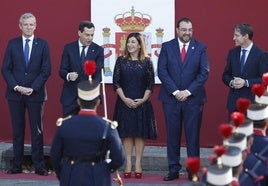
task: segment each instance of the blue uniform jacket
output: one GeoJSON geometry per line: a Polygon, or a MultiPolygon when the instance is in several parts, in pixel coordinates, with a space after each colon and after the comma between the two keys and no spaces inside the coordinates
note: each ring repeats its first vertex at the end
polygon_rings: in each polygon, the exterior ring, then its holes
{"type": "Polygon", "coordinates": [[[60,186],[75,186],[79,185],[90,186],[111,186],[111,171],[118,169],[119,167],[123,165],[125,158],[121,140],[116,129],[112,129],[109,122],[108,123],[99,116],[95,115],[81,114],[81,112],[77,115],[73,116],[73,117],[62,122],[62,125],[58,127],[51,147],[51,163],[60,181],[60,186]],[[89,162],[76,162],[72,164],[68,161],[62,161],[66,157],[94,157],[101,147],[102,138],[106,125],[108,125],[107,140],[103,153],[104,157],[107,150],[110,150],[110,157],[111,161],[109,164],[105,162],[93,164],[89,162]]]}

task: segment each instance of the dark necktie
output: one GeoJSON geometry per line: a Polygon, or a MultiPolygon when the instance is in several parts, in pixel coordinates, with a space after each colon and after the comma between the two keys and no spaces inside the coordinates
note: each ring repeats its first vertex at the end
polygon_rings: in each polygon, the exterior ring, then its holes
{"type": "Polygon", "coordinates": [[[246,55],[246,51],[248,50],[242,49],[242,55],[240,59],[240,64],[241,62],[240,66],[241,64],[241,70],[240,68],[241,72],[242,73],[245,63],[246,55]]]}
{"type": "Polygon", "coordinates": [[[30,39],[26,39],[25,42],[26,40],[24,50],[24,56],[26,64],[27,67],[29,60],[29,43],[30,39]]]}
{"type": "Polygon", "coordinates": [[[187,44],[183,44],[183,46],[181,52],[181,58],[183,64],[186,54],[186,47],[185,49],[186,45],[187,44]]]}
{"type": "Polygon", "coordinates": [[[82,48],[81,57],[81,63],[84,63],[86,55],[85,54],[85,50],[86,46],[82,46],[83,50],[82,48]]]}

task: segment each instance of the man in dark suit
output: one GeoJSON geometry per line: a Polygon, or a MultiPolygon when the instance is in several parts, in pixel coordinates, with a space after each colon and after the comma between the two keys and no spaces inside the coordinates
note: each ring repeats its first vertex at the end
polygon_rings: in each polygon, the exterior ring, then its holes
{"type": "Polygon", "coordinates": [[[62,105],[63,116],[65,117],[69,115],[73,115],[78,113],[79,109],[77,102],[77,85],[79,82],[87,80],[88,76],[85,75],[83,67],[85,60],[95,60],[97,68],[92,78],[100,82],[102,79],[101,74],[101,70],[104,66],[104,49],[100,46],[93,42],[93,38],[95,29],[94,24],[89,21],[82,21],[79,25],[78,35],[79,39],[71,43],[65,45],[62,56],[60,68],[59,73],[60,76],[64,81],[60,100],[62,105]]]}
{"type": "MultiPolygon", "coordinates": [[[[183,18],[178,21],[176,30],[178,37],[162,44],[162,47],[158,61],[158,75],[162,83],[159,94],[159,99],[162,101],[166,124],[167,134],[167,153],[169,168],[169,173],[164,178],[165,181],[173,180],[179,177],[179,170],[181,169],[180,158],[180,151],[182,127],[182,122],[184,125],[187,147],[187,153],[188,157],[198,157],[200,152],[199,141],[199,136],[202,118],[203,107],[206,101],[206,94],[204,84],[208,78],[209,70],[209,62],[206,50],[206,46],[202,43],[192,38],[193,31],[191,19],[187,18],[183,18]]],[[[188,178],[192,178],[190,174],[188,178]]]]}
{"type": "Polygon", "coordinates": [[[22,172],[22,164],[24,153],[25,120],[25,111],[28,110],[29,121],[30,123],[32,147],[31,145],[32,159],[35,169],[35,173],[41,175],[48,175],[47,171],[43,168],[44,164],[43,149],[43,128],[42,123],[44,102],[47,98],[45,84],[51,73],[50,53],[48,43],[44,40],[36,37],[34,34],[36,27],[36,19],[34,15],[30,13],[24,13],[19,20],[19,27],[22,32],[22,36],[9,40],[4,57],[2,67],[2,74],[7,84],[6,95],[8,102],[11,116],[13,132],[14,165],[7,173],[11,174],[20,173],[22,172]]]}
{"type": "Polygon", "coordinates": [[[79,185],[90,186],[111,186],[111,172],[115,171],[123,165],[125,158],[123,147],[120,138],[116,129],[117,125],[117,122],[112,122],[97,115],[96,110],[100,103],[100,85],[98,81],[93,80],[89,82],[85,81],[78,83],[78,101],[81,109],[77,115],[71,116],[61,119],[61,122],[58,122],[58,127],[51,148],[51,159],[52,165],[60,182],[60,186],[75,186],[79,185]]]}
{"type": "Polygon", "coordinates": [[[251,88],[253,84],[262,84],[262,74],[268,71],[268,58],[266,53],[255,45],[254,45],[252,40],[253,36],[253,28],[248,24],[239,24],[235,26],[233,39],[235,42],[236,47],[230,50],[228,54],[227,61],[224,71],[222,75],[222,80],[225,85],[229,87],[229,92],[227,102],[227,108],[229,112],[229,119],[232,112],[236,111],[236,103],[238,98],[248,98],[253,102],[255,98],[255,95],[253,95],[251,88]]]}

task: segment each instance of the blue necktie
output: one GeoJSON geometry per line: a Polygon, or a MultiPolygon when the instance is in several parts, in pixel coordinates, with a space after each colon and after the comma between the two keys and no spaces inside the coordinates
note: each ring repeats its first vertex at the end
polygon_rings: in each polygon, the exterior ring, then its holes
{"type": "Polygon", "coordinates": [[[26,65],[27,67],[29,60],[29,43],[30,39],[26,39],[25,42],[26,40],[24,50],[24,54],[26,65]]]}
{"type": "Polygon", "coordinates": [[[242,73],[245,63],[246,53],[246,51],[248,50],[242,49],[242,55],[240,61],[241,65],[240,63],[241,67],[241,70],[240,68],[241,72],[242,73]]]}
{"type": "Polygon", "coordinates": [[[85,50],[86,46],[82,46],[83,48],[81,54],[81,63],[85,63],[84,62],[86,56],[85,55],[85,50]]]}

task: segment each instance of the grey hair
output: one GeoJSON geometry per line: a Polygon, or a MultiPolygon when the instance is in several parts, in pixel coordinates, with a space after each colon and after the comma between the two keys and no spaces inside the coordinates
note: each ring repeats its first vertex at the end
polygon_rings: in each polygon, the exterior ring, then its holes
{"type": "Polygon", "coordinates": [[[35,20],[35,24],[36,22],[36,17],[31,13],[25,13],[21,15],[19,19],[19,24],[23,23],[22,22],[22,20],[30,18],[34,18],[35,20]]]}

